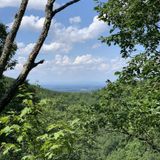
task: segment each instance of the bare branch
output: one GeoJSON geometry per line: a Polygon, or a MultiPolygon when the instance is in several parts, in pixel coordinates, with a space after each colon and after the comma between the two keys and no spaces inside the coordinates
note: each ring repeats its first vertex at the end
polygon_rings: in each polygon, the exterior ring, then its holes
{"type": "Polygon", "coordinates": [[[19,10],[15,17],[14,24],[13,22],[12,28],[7,37],[5,42],[1,57],[0,58],[0,78],[2,78],[3,73],[6,67],[10,54],[11,49],[16,36],[18,31],[23,17],[29,0],[22,0],[19,10]]]}
{"type": "Polygon", "coordinates": [[[45,60],[41,60],[41,61],[34,63],[32,67],[33,68],[37,67],[39,64],[43,64],[45,60]]]}
{"type": "Polygon", "coordinates": [[[52,16],[53,16],[59,12],[63,10],[69,6],[80,1],[81,0],[73,0],[69,2],[54,10],[52,14],[52,16]]]}

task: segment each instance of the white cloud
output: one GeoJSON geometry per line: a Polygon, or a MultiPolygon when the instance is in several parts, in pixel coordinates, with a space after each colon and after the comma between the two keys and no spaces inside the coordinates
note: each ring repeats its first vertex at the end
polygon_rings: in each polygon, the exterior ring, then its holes
{"type": "Polygon", "coordinates": [[[25,44],[22,42],[17,42],[18,49],[19,48],[25,47],[25,44]]]}
{"type": "MultiPolygon", "coordinates": [[[[44,43],[44,44],[41,50],[42,53],[60,53],[58,54],[62,53],[65,54],[63,53],[68,53],[71,49],[72,48],[68,45],[64,43],[55,42],[51,43],[53,42],[49,43],[44,43]]],[[[35,45],[35,43],[29,43],[25,45],[23,42],[19,42],[17,43],[18,49],[17,51],[18,55],[28,55],[32,50],[35,45]]]]}
{"type": "MultiPolygon", "coordinates": [[[[37,16],[31,15],[29,16],[24,16],[22,20],[20,28],[22,29],[26,29],[30,30],[39,31],[42,29],[45,18],[43,17],[41,18],[37,16]]],[[[10,23],[6,26],[10,26],[8,27],[11,28],[13,23],[14,22],[10,23]]]]}
{"type": "Polygon", "coordinates": [[[93,19],[92,23],[87,27],[82,28],[78,28],[74,26],[64,27],[66,26],[60,28],[56,28],[55,32],[53,33],[57,36],[56,37],[59,41],[68,42],[68,41],[72,43],[83,42],[87,41],[88,40],[94,39],[99,37],[99,35],[105,31],[106,31],[107,28],[105,23],[101,21],[99,21],[97,16],[96,15],[93,19]]]}
{"type": "MultiPolygon", "coordinates": [[[[93,55],[89,54],[85,54],[83,55],[78,56],[74,57],[71,57],[67,55],[55,55],[55,57],[51,60],[46,60],[44,64],[39,66],[41,69],[41,70],[37,69],[37,71],[42,71],[40,70],[48,71],[57,70],[63,70],[64,72],[69,71],[75,70],[77,73],[79,69],[83,71],[89,70],[103,72],[111,72],[116,71],[122,68],[126,63],[122,58],[118,57],[117,57],[113,59],[105,59],[98,57],[94,57],[93,55]]],[[[24,62],[25,64],[26,59],[24,56],[20,56],[19,58],[18,56],[18,66],[23,66],[24,62]]],[[[21,67],[17,67],[17,69],[21,69],[21,67]]]]}
{"type": "MultiPolygon", "coordinates": [[[[53,22],[50,30],[50,34],[51,36],[56,38],[57,41],[65,42],[66,43],[71,42],[69,43],[83,42],[91,39],[98,38],[100,34],[106,31],[107,29],[107,28],[106,24],[102,21],[99,20],[97,16],[96,15],[93,19],[92,23],[87,27],[81,28],[79,28],[75,26],[69,25],[71,26],[66,27],[62,24],[53,20],[53,22]]],[[[28,29],[38,31],[36,30],[40,31],[42,29],[44,21],[44,17],[40,17],[32,15],[28,16],[24,16],[21,26],[22,29],[28,29]]]]}
{"type": "Polygon", "coordinates": [[[36,43],[30,43],[26,45],[22,42],[18,42],[17,44],[18,46],[18,50],[17,51],[18,55],[24,55],[22,56],[27,55],[32,51],[32,50],[35,44],[36,43]]]}
{"type": "MultiPolygon", "coordinates": [[[[66,56],[56,55],[55,58],[56,59],[52,61],[50,62],[55,64],[55,65],[59,65],[63,66],[66,65],[64,66],[71,65],[71,60],[68,56],[64,55],[66,56]]],[[[50,63],[49,61],[46,62],[50,63]]]]}
{"type": "MultiPolygon", "coordinates": [[[[84,54],[84,55],[73,57],[71,57],[67,55],[55,55],[53,59],[49,58],[51,59],[46,60],[44,64],[40,65],[34,69],[33,70],[28,78],[33,80],[34,81],[40,80],[41,83],[52,83],[55,81],[59,82],[62,81],[67,82],[86,81],[90,82],[91,81],[99,81],[100,79],[104,81],[107,79],[113,78],[113,73],[118,70],[119,70],[126,64],[124,60],[118,57],[113,59],[105,59],[88,54],[84,54]]],[[[16,66],[14,71],[8,71],[4,74],[10,76],[11,76],[16,78],[22,69],[25,62],[26,62],[26,58],[24,56],[20,56],[18,59],[18,63],[16,66]]]]}
{"type": "Polygon", "coordinates": [[[79,65],[86,64],[94,64],[101,63],[102,59],[100,58],[93,58],[93,56],[89,54],[85,54],[87,55],[78,56],[76,57],[73,64],[79,65]]]}
{"type": "MultiPolygon", "coordinates": [[[[43,10],[45,9],[45,6],[47,2],[47,0],[29,0],[28,9],[43,10]]],[[[0,4],[0,8],[11,7],[19,7],[19,6],[21,2],[21,0],[1,0],[0,4]]],[[[55,8],[59,6],[56,2],[55,4],[55,8]]]]}
{"type": "MultiPolygon", "coordinates": [[[[52,36],[52,41],[51,39],[50,43],[46,44],[43,45],[42,50],[43,52],[58,53],[62,53],[64,54],[69,52],[73,47],[76,43],[80,43],[85,42],[92,39],[97,39],[105,30],[106,32],[106,24],[101,21],[98,20],[97,16],[93,18],[93,22],[87,27],[83,28],[78,28],[75,26],[70,26],[66,27],[62,24],[53,20],[53,23],[50,30],[49,37],[51,38],[52,36]]],[[[22,19],[21,29],[27,29],[35,31],[39,31],[42,29],[44,21],[44,17],[40,17],[31,15],[29,16],[24,16],[23,21],[22,19]]],[[[22,45],[18,45],[19,48],[18,53],[23,54],[27,54],[30,52],[34,45],[34,43],[29,43],[31,44],[22,45]]],[[[94,46],[94,48],[96,47],[100,47],[98,46],[94,46]]]]}
{"type": "Polygon", "coordinates": [[[112,60],[106,59],[104,59],[99,57],[95,57],[90,54],[83,54],[85,55],[77,56],[74,59],[72,56],[72,58],[66,55],[56,55],[54,59],[46,61],[43,65],[40,66],[42,71],[43,70],[50,71],[50,74],[53,70],[56,71],[61,71],[61,73],[66,74],[66,72],[74,72],[72,71],[78,72],[81,70],[82,72],[89,71],[96,72],[96,71],[105,73],[106,72],[112,72],[120,69],[125,65],[125,61],[123,59],[119,58],[111,59],[112,60]]]}
{"type": "Polygon", "coordinates": [[[0,7],[0,8],[11,7],[16,7],[20,4],[20,0],[1,0],[0,7]]]}
{"type": "Polygon", "coordinates": [[[81,17],[79,16],[74,16],[76,17],[71,17],[69,20],[70,23],[73,24],[80,23],[81,21],[81,17]]]}
{"type": "Polygon", "coordinates": [[[72,48],[68,45],[64,43],[54,42],[53,43],[45,44],[44,44],[42,48],[42,53],[43,51],[46,52],[53,52],[53,53],[55,52],[58,53],[56,52],[61,53],[68,53],[71,49],[72,48]]]}
{"type": "MultiPolygon", "coordinates": [[[[73,48],[74,45],[78,43],[82,43],[86,42],[90,40],[97,39],[101,34],[107,30],[107,27],[105,23],[101,21],[99,21],[96,15],[93,19],[92,23],[88,26],[83,28],[79,28],[75,26],[70,26],[66,27],[63,25],[59,23],[55,22],[51,29],[50,34],[54,39],[55,41],[60,43],[64,43],[70,47],[68,48],[73,48]]],[[[68,51],[70,51],[69,49],[68,51]]]]}
{"type": "Polygon", "coordinates": [[[34,16],[32,15],[30,16],[24,16],[21,24],[21,28],[25,28],[30,29],[38,30],[42,29],[44,21],[44,17],[40,18],[38,16],[34,16]]]}
{"type": "Polygon", "coordinates": [[[15,67],[15,70],[21,71],[23,68],[24,63],[26,62],[26,58],[24,57],[20,57],[22,56],[18,57],[18,63],[15,67]]]}

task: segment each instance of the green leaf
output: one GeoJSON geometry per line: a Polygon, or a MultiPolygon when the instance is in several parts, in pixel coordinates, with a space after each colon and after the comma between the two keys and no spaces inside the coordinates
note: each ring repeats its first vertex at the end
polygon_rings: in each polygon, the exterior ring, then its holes
{"type": "Polygon", "coordinates": [[[59,130],[61,131],[54,133],[54,136],[55,140],[56,140],[61,137],[65,137],[64,136],[63,130],[59,130]]]}

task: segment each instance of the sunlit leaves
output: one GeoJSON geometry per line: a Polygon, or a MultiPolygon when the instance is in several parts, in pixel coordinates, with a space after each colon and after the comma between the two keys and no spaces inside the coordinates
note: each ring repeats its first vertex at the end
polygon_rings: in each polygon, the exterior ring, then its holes
{"type": "Polygon", "coordinates": [[[155,1],[151,0],[146,1],[136,0],[111,0],[102,3],[101,0],[97,0],[97,6],[95,9],[97,10],[99,14],[99,18],[105,22],[111,27],[110,31],[110,35],[107,37],[101,37],[101,40],[109,45],[113,44],[115,45],[119,45],[121,49],[121,53],[123,57],[127,57],[129,56],[136,51],[137,47],[139,47],[147,53],[151,53],[157,51],[159,52],[160,30],[159,21],[160,23],[160,15],[159,17],[160,9],[157,7],[160,3],[160,2],[156,0],[155,1]]]}

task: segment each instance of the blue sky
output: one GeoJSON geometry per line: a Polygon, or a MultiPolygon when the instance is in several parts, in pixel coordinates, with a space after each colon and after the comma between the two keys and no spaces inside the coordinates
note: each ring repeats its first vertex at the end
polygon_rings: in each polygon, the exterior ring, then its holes
{"type": "MultiPolygon", "coordinates": [[[[124,64],[124,60],[121,59],[119,52],[119,48],[115,46],[108,47],[104,44],[100,44],[102,43],[97,39],[102,35],[109,35],[109,26],[103,22],[98,20],[96,11],[94,11],[95,2],[92,0],[81,0],[81,2],[77,3],[58,14],[53,20],[51,28],[48,36],[37,60],[41,59],[45,59],[45,63],[39,66],[32,71],[28,77],[29,81],[33,83],[37,82],[40,84],[65,84],[88,83],[104,83],[106,79],[115,80],[114,72],[122,68],[124,64]]],[[[8,71],[4,74],[16,78],[22,69],[23,65],[26,60],[28,55],[32,49],[35,43],[43,25],[44,17],[44,6],[47,0],[30,0],[27,11],[24,17],[19,31],[16,40],[18,47],[17,53],[15,57],[18,61],[18,63],[14,71],[8,71]]],[[[19,4],[21,0],[0,0],[0,21],[11,27],[15,14],[18,8],[19,4]]],[[[70,0],[57,0],[55,6],[57,7],[69,1],[70,0]]]]}

